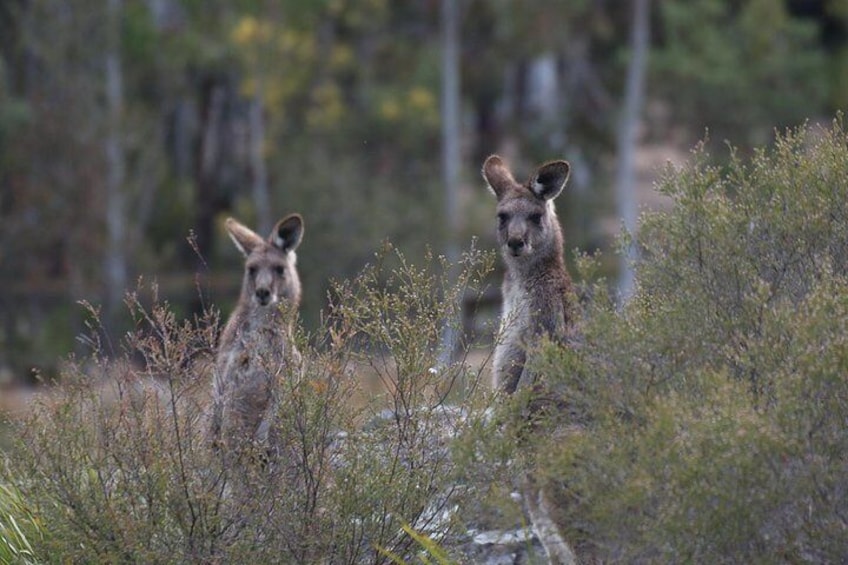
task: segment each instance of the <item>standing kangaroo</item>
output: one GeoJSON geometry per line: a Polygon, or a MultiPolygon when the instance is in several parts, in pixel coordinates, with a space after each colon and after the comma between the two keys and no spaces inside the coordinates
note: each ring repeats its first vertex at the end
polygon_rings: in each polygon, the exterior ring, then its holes
{"type": "Polygon", "coordinates": [[[246,256],[244,276],[239,300],[220,337],[216,361],[213,390],[212,434],[214,442],[236,449],[245,444],[268,441],[278,402],[278,380],[297,371],[300,364],[300,355],[292,341],[292,326],[301,297],[301,285],[297,271],[295,250],[301,242],[304,228],[301,216],[291,213],[276,224],[267,240],[231,218],[226,221],[226,228],[235,245],[246,256]]]}
{"type": "Polygon", "coordinates": [[[515,181],[511,173],[499,156],[493,154],[485,161],[482,172],[489,188],[497,199],[497,238],[506,268],[502,289],[503,309],[501,320],[501,334],[494,353],[493,385],[509,393],[534,385],[533,377],[526,368],[526,347],[544,336],[557,341],[564,341],[571,327],[571,303],[572,285],[563,260],[563,237],[552,200],[562,192],[569,175],[569,164],[564,161],[554,161],[540,166],[526,184],[522,185],[515,181]]]}
{"type": "MultiPolygon", "coordinates": [[[[503,303],[500,335],[494,351],[493,368],[493,385],[509,394],[536,386],[535,377],[527,367],[527,349],[544,337],[561,342],[566,342],[572,323],[572,285],[563,260],[563,236],[556,214],[553,199],[561,193],[569,177],[570,167],[566,161],[553,161],[539,166],[525,184],[519,184],[499,156],[493,154],[484,163],[482,173],[489,188],[497,199],[497,239],[506,268],[502,289],[503,303]]],[[[523,478],[522,493],[527,515],[551,563],[568,564],[577,562],[574,553],[562,537],[550,514],[547,500],[531,472],[523,478]]]]}

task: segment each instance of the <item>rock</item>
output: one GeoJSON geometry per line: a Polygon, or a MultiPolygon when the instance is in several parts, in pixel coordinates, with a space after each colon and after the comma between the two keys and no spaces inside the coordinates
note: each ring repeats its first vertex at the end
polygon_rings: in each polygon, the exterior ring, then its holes
{"type": "Polygon", "coordinates": [[[538,562],[540,557],[544,557],[544,550],[533,532],[525,527],[512,530],[491,530],[476,532],[472,530],[468,532],[468,540],[458,547],[458,552],[462,557],[462,562],[472,563],[482,565],[523,565],[538,562]]]}

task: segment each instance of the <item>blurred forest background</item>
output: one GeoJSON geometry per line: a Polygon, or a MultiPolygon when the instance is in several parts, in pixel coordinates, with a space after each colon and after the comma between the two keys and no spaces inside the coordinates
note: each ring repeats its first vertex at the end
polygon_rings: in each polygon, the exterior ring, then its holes
{"type": "Polygon", "coordinates": [[[572,163],[572,180],[557,205],[570,249],[611,249],[622,224],[633,230],[636,210],[650,197],[651,174],[668,158],[681,161],[706,132],[715,154],[729,156],[726,140],[743,151],[770,142],[776,129],[830,118],[848,103],[848,3],[844,0],[555,0],[74,0],[3,0],[0,13],[0,384],[30,380],[33,367],[51,375],[61,357],[74,350],[86,317],[80,299],[102,306],[105,327],[119,336],[127,323],[122,297],[141,277],[155,280],[178,314],[188,316],[211,304],[228,312],[238,293],[242,264],[220,225],[229,214],[264,232],[282,215],[298,210],[307,222],[298,262],[305,289],[302,317],[308,328],[319,319],[329,281],[355,275],[387,238],[413,260],[428,247],[450,253],[480,236],[482,248],[493,248],[493,204],[478,173],[483,158],[494,151],[504,154],[519,172],[547,159],[566,158],[572,163]]]}

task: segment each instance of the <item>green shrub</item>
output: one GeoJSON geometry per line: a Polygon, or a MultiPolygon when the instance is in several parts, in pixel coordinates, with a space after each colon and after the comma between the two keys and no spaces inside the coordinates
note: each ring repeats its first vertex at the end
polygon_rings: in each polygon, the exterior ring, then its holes
{"type": "Polygon", "coordinates": [[[41,532],[40,524],[13,487],[0,483],[0,563],[26,565],[39,563],[32,545],[40,538],[41,532]]]}
{"type": "Polygon", "coordinates": [[[464,357],[455,363],[439,364],[440,343],[446,322],[458,323],[457,306],[464,293],[478,291],[493,259],[470,251],[454,284],[446,284],[445,266],[432,257],[423,268],[410,265],[400,255],[386,252],[353,281],[335,287],[326,321],[317,335],[298,337],[305,370],[283,380],[277,426],[282,447],[275,458],[258,445],[253,456],[239,462],[212,450],[207,433],[207,411],[212,361],[220,321],[214,312],[191,322],[182,322],[154,296],[150,307],[135,294],[127,300],[137,329],[128,336],[122,354],[106,356],[108,345],[91,334],[92,355],[67,363],[60,386],[44,397],[29,418],[18,427],[19,445],[8,457],[4,480],[14,484],[45,528],[44,538],[30,539],[36,555],[60,562],[189,562],[382,563],[411,558],[421,548],[412,531],[438,542],[457,528],[452,511],[470,491],[459,488],[449,448],[450,439],[482,417],[486,399],[479,386],[481,369],[470,369],[464,357]]]}
{"type": "Polygon", "coordinates": [[[539,370],[562,390],[572,423],[536,452],[550,489],[555,493],[566,537],[587,557],[616,562],[695,562],[710,563],[839,562],[848,554],[847,517],[844,504],[848,490],[848,437],[845,433],[848,391],[848,139],[839,118],[830,129],[805,127],[779,135],[773,147],[758,151],[748,163],[734,157],[725,170],[710,165],[703,149],[695,152],[687,168],[666,171],[658,190],[674,198],[673,210],[645,215],[639,236],[638,290],[628,305],[617,307],[601,283],[585,287],[592,299],[584,305],[580,325],[581,342],[571,349],[546,348],[538,358],[539,370]]]}

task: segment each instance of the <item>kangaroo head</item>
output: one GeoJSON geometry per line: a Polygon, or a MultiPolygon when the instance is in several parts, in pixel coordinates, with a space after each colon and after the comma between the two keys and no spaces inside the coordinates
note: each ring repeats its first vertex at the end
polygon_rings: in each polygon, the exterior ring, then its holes
{"type": "Polygon", "coordinates": [[[229,235],[236,246],[246,257],[241,301],[251,306],[264,307],[278,304],[282,299],[296,307],[300,303],[301,287],[296,267],[296,255],[295,250],[301,242],[304,228],[301,216],[297,214],[292,214],[277,222],[266,241],[248,228],[231,218],[227,219],[226,226],[229,235]]]}
{"type": "Polygon", "coordinates": [[[562,235],[555,211],[553,200],[563,189],[569,177],[570,167],[566,161],[553,161],[539,166],[524,185],[519,184],[501,158],[493,154],[484,163],[482,172],[490,190],[497,197],[498,243],[507,262],[532,262],[534,258],[544,257],[554,253],[561,253],[562,235]]]}

